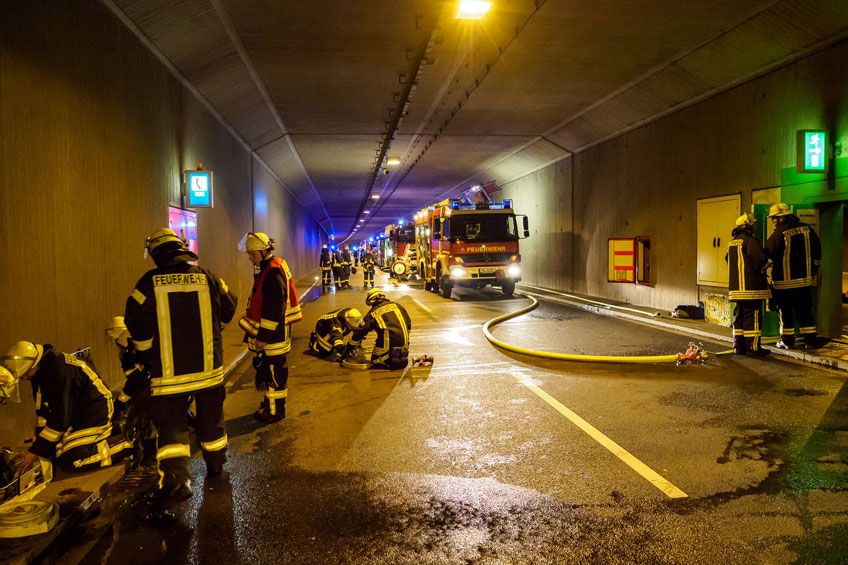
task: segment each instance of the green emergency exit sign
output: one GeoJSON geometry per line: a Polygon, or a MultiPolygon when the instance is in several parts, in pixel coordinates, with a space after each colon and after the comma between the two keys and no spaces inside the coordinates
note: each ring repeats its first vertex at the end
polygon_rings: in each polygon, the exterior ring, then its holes
{"type": "Polygon", "coordinates": [[[796,168],[798,173],[819,173],[827,171],[827,143],[826,132],[821,130],[799,130],[797,133],[796,143],[797,149],[797,159],[796,168]]]}

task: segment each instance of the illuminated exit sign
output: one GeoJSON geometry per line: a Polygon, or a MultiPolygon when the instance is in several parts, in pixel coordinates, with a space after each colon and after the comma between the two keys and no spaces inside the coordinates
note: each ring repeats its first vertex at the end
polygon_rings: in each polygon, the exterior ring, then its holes
{"type": "Polygon", "coordinates": [[[196,170],[192,171],[185,171],[186,179],[186,207],[194,208],[203,207],[213,208],[213,192],[212,171],[205,171],[196,170]]]}
{"type": "Polygon", "coordinates": [[[797,156],[796,169],[798,173],[818,173],[827,171],[827,145],[826,132],[821,130],[798,130],[796,142],[797,150],[797,156]]]}

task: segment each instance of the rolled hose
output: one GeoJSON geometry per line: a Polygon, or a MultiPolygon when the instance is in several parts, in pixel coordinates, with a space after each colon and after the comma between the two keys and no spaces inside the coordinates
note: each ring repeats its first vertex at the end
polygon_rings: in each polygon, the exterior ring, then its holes
{"type": "MultiPolygon", "coordinates": [[[[497,339],[490,333],[489,328],[510,319],[534,310],[538,305],[538,301],[532,296],[521,294],[521,296],[531,299],[533,304],[514,312],[499,316],[490,320],[483,325],[483,332],[489,342],[498,347],[506,350],[525,355],[543,358],[573,361],[592,362],[633,363],[658,363],[677,362],[678,354],[653,356],[604,356],[547,352],[523,348],[508,344],[497,339]]],[[[715,355],[732,353],[732,350],[714,353],[715,355]]]]}

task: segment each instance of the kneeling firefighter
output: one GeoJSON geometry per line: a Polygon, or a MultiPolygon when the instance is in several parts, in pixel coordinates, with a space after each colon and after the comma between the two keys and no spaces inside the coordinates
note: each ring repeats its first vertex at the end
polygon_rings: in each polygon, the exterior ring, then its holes
{"type": "Polygon", "coordinates": [[[345,351],[345,338],[361,324],[362,318],[360,311],[354,308],[342,308],[323,315],[319,319],[311,336],[309,346],[311,350],[322,355],[327,355],[335,351],[339,356],[343,356],[345,351]]]}
{"type": "Polygon", "coordinates": [[[291,350],[291,331],[290,326],[303,318],[292,276],[286,261],[273,255],[276,242],[263,233],[250,232],[244,236],[238,246],[239,251],[247,253],[255,270],[253,287],[245,315],[239,321],[239,325],[246,333],[244,339],[255,356],[252,362],[256,370],[255,383],[258,390],[264,391],[264,398],[254,415],[259,421],[270,423],[285,418],[288,371],[286,355],[291,350]]]}
{"type": "Polygon", "coordinates": [[[149,369],[144,363],[143,356],[135,347],[122,316],[114,316],[107,328],[106,332],[118,348],[118,356],[126,379],[123,388],[114,402],[115,412],[114,421],[122,421],[122,429],[127,440],[133,442],[136,464],[147,458],[155,463],[156,443],[157,435],[150,414],[150,402],[151,394],[149,369]]]}
{"type": "Polygon", "coordinates": [[[355,347],[359,345],[366,335],[372,331],[376,331],[376,341],[371,355],[372,366],[394,370],[405,368],[408,363],[409,349],[409,332],[411,328],[411,319],[403,306],[389,300],[383,291],[379,289],[372,289],[367,293],[366,304],[371,308],[364,318],[360,327],[353,331],[350,341],[349,347],[355,347]]]}
{"type": "Polygon", "coordinates": [[[29,380],[32,384],[37,417],[36,440],[22,458],[19,469],[27,469],[40,458],[43,467],[55,458],[62,470],[69,473],[89,471],[119,462],[128,454],[132,444],[120,436],[112,436],[113,401],[111,393],[94,370],[74,355],[60,352],[48,344],[37,344],[26,341],[19,341],[11,347],[2,359],[3,364],[16,380],[29,380]]]}

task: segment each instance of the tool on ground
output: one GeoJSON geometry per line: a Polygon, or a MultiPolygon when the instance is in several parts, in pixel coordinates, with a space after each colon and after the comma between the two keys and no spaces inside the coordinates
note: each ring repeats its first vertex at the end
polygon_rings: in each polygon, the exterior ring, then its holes
{"type": "Polygon", "coordinates": [[[424,354],[416,357],[412,360],[412,366],[415,367],[432,366],[434,361],[434,357],[429,355],[424,354]]]}
{"type": "Polygon", "coordinates": [[[700,343],[696,345],[694,342],[690,342],[687,351],[682,353],[678,353],[676,363],[678,366],[684,364],[693,364],[698,363],[703,364],[707,363],[708,358],[708,354],[704,349],[703,344],[700,343]]]}

